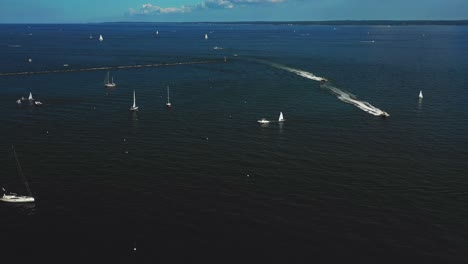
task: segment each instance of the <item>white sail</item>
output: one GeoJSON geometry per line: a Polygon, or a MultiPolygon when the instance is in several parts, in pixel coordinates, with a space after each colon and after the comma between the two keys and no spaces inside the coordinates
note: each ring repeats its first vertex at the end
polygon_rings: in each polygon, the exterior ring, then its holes
{"type": "Polygon", "coordinates": [[[34,100],[34,99],[31,92],[30,93],[28,99],[29,100],[34,100]]]}
{"type": "Polygon", "coordinates": [[[422,90],[420,90],[419,97],[421,100],[423,97],[422,90]]]}
{"type": "Polygon", "coordinates": [[[205,39],[208,39],[208,35],[206,33],[205,35],[205,39]]]}
{"type": "Polygon", "coordinates": [[[133,96],[133,105],[130,107],[130,111],[138,111],[138,106],[136,106],[136,100],[135,91],[134,89],[133,96]]]}
{"type": "Polygon", "coordinates": [[[159,31],[156,31],[156,35],[159,35],[159,31]]]}
{"type": "Polygon", "coordinates": [[[100,35],[99,40],[100,41],[102,42],[103,41],[103,37],[104,36],[100,35]]]}
{"type": "Polygon", "coordinates": [[[279,117],[278,121],[280,122],[284,121],[283,115],[281,111],[279,117]]]}

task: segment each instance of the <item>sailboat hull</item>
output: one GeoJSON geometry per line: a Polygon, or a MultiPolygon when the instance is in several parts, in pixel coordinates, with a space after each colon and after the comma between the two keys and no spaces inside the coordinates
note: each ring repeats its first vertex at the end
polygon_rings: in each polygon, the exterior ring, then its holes
{"type": "Polygon", "coordinates": [[[139,107],[132,107],[131,106],[130,111],[138,111],[139,107]]]}
{"type": "Polygon", "coordinates": [[[27,196],[6,195],[5,196],[4,194],[1,198],[0,196],[0,201],[12,203],[21,203],[30,202],[34,202],[35,200],[33,197],[27,196]]]}

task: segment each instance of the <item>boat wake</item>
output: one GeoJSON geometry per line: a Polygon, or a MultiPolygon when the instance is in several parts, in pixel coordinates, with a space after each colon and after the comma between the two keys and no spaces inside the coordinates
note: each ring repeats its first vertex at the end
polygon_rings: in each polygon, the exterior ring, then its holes
{"type": "Polygon", "coordinates": [[[368,113],[377,116],[389,116],[386,112],[376,107],[365,101],[360,100],[352,94],[339,89],[331,85],[326,78],[317,76],[312,73],[298,69],[293,68],[285,66],[280,64],[274,63],[268,63],[273,67],[291,72],[308,79],[320,82],[322,82],[321,87],[327,90],[333,94],[337,96],[338,99],[346,103],[351,104],[368,113]]]}
{"type": "Polygon", "coordinates": [[[386,112],[376,107],[365,101],[360,100],[358,99],[353,95],[337,88],[326,83],[320,86],[328,90],[332,93],[336,95],[338,99],[346,103],[348,103],[354,105],[360,109],[370,114],[377,116],[386,116],[387,114],[386,112]]]}

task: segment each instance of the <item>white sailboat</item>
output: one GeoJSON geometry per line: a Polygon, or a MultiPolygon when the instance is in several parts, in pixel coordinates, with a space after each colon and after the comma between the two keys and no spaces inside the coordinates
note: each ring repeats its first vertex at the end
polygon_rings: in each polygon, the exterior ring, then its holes
{"type": "Polygon", "coordinates": [[[101,42],[104,40],[102,35],[100,33],[99,40],[101,42]]]}
{"type": "Polygon", "coordinates": [[[418,97],[421,99],[423,98],[422,90],[421,89],[418,97]]]}
{"type": "Polygon", "coordinates": [[[171,108],[171,106],[172,106],[170,102],[169,91],[169,85],[167,88],[167,101],[166,106],[167,108],[171,108]]]}
{"type": "Polygon", "coordinates": [[[15,193],[14,193],[9,192],[8,194],[4,188],[2,188],[3,192],[3,196],[1,198],[0,196],[0,201],[13,203],[17,203],[34,202],[35,200],[32,194],[28,183],[22,172],[22,170],[18,159],[16,153],[14,146],[12,146],[13,151],[15,159],[16,160],[18,173],[22,179],[24,183],[29,196],[22,196],[15,193]]]}
{"type": "Polygon", "coordinates": [[[159,35],[159,31],[157,29],[156,34],[157,35],[159,35]]]}
{"type": "Polygon", "coordinates": [[[90,34],[89,39],[92,39],[93,38],[92,34],[90,34]]]}
{"type": "Polygon", "coordinates": [[[209,39],[208,38],[208,35],[206,33],[205,35],[205,40],[209,39]]]}
{"type": "Polygon", "coordinates": [[[112,88],[116,86],[116,85],[113,81],[113,77],[112,77],[110,82],[109,76],[109,72],[107,72],[107,75],[104,81],[104,85],[109,88],[112,88]]]}
{"type": "Polygon", "coordinates": [[[279,117],[278,121],[280,122],[284,122],[285,120],[283,116],[283,114],[281,111],[279,117]]]}
{"type": "Polygon", "coordinates": [[[29,101],[33,101],[34,99],[31,92],[30,93],[28,99],[29,101]]]}
{"type": "Polygon", "coordinates": [[[134,89],[133,98],[133,104],[131,108],[130,107],[130,111],[138,111],[138,106],[136,106],[136,100],[135,91],[134,89]]]}

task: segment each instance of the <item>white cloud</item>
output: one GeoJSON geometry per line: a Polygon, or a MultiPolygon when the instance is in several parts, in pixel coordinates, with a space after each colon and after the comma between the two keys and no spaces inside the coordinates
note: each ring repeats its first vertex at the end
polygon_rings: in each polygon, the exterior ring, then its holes
{"type": "Polygon", "coordinates": [[[137,10],[136,10],[132,8],[129,9],[129,14],[132,15],[141,15],[156,14],[160,14],[181,13],[188,13],[192,11],[193,7],[191,6],[171,7],[167,7],[165,8],[147,3],[149,4],[144,4],[137,10]]]}
{"type": "Polygon", "coordinates": [[[144,4],[138,9],[129,8],[128,14],[133,15],[156,15],[160,14],[183,13],[189,13],[195,10],[210,9],[232,9],[239,5],[242,6],[258,4],[274,4],[283,2],[288,0],[207,0],[195,5],[184,5],[180,7],[161,7],[150,3],[144,4]]]}

